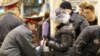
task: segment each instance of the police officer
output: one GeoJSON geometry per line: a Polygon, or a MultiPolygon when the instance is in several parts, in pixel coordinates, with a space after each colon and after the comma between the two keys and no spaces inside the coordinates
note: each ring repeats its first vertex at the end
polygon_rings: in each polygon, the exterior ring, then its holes
{"type": "Polygon", "coordinates": [[[38,37],[36,35],[36,27],[38,22],[42,20],[42,17],[24,17],[26,18],[25,23],[26,24],[21,25],[14,29],[10,32],[9,32],[4,41],[1,47],[0,52],[0,56],[4,55],[5,56],[36,56],[36,55],[35,51],[36,53],[35,48],[38,44],[38,40],[34,37],[38,37]]]}
{"type": "Polygon", "coordinates": [[[10,0],[6,0],[8,2],[4,3],[5,0],[4,0],[3,1],[2,7],[4,8],[6,9],[4,9],[6,13],[4,15],[0,16],[0,28],[1,26],[0,31],[0,45],[1,45],[3,41],[5,38],[5,37],[11,30],[20,25],[23,23],[21,19],[19,17],[19,11],[17,5],[17,4],[19,0],[12,0],[14,1],[10,0]]]}

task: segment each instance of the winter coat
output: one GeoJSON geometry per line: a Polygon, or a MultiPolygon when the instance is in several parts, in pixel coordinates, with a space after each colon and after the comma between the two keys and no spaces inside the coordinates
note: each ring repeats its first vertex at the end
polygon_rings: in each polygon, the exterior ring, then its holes
{"type": "Polygon", "coordinates": [[[74,30],[71,23],[70,23],[68,24],[67,24],[63,26],[58,30],[56,35],[54,39],[51,40],[46,43],[49,48],[51,48],[52,56],[66,56],[67,54],[68,49],[72,46],[74,39],[74,33],[75,35],[74,30]],[[53,49],[53,50],[52,51],[52,49],[53,49]]]}
{"type": "Polygon", "coordinates": [[[89,26],[89,24],[87,20],[83,17],[79,15],[75,12],[72,11],[70,14],[71,16],[70,20],[72,23],[75,30],[76,37],[75,38],[79,37],[78,36],[85,27],[89,26]]]}
{"type": "Polygon", "coordinates": [[[88,27],[87,27],[84,29],[76,40],[74,44],[73,45],[74,49],[73,47],[72,54],[70,51],[71,55],[69,56],[99,56],[100,54],[100,26],[90,26],[88,27]],[[75,51],[74,52],[74,50],[75,50],[75,51]]]}
{"type": "Polygon", "coordinates": [[[6,56],[36,56],[35,53],[35,49],[36,45],[32,43],[32,37],[33,39],[32,34],[35,34],[31,32],[28,28],[26,24],[24,25],[22,25],[16,28],[9,33],[8,34],[5,39],[1,47],[0,52],[0,56],[2,56],[2,54],[6,56]]]}
{"type": "Polygon", "coordinates": [[[13,14],[14,13],[9,12],[4,15],[0,16],[0,44],[2,44],[2,43],[5,38],[5,37],[10,31],[23,23],[21,19],[13,14]]]}

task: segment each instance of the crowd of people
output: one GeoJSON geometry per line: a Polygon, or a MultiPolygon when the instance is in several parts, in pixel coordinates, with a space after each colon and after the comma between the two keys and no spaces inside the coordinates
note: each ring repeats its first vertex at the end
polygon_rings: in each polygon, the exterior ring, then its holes
{"type": "Polygon", "coordinates": [[[96,15],[95,14],[95,9],[93,5],[89,2],[85,1],[80,3],[79,6],[80,10],[78,13],[73,11],[72,4],[71,5],[70,1],[64,1],[60,4],[59,8],[56,9],[51,12],[52,11],[47,12],[42,16],[33,16],[36,14],[34,13],[26,16],[25,14],[24,18],[21,18],[20,15],[20,9],[17,4],[18,4],[19,0],[14,0],[7,3],[2,3],[4,4],[0,5],[3,9],[4,7],[5,13],[1,15],[0,16],[0,56],[100,56],[100,26],[98,26],[98,19],[96,15]],[[53,37],[49,35],[52,33],[50,32],[51,28],[51,20],[53,20],[57,25],[55,29],[56,33],[53,37]]]}

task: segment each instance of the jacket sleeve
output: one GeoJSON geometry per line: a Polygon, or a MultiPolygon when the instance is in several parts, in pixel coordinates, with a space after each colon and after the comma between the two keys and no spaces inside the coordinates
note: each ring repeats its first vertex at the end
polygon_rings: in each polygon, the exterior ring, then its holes
{"type": "Polygon", "coordinates": [[[60,38],[58,37],[57,37],[54,39],[49,41],[47,41],[46,45],[55,50],[61,52],[66,52],[72,44],[70,44],[72,43],[67,40],[67,37],[63,37],[59,39],[61,40],[56,39],[56,38],[60,38]]]}
{"type": "Polygon", "coordinates": [[[31,35],[27,35],[27,33],[25,36],[25,33],[22,37],[22,35],[17,36],[19,37],[15,39],[17,39],[17,42],[21,51],[23,51],[24,54],[28,56],[36,56],[35,53],[35,49],[36,45],[33,43],[32,42],[32,36],[31,35]]]}
{"type": "Polygon", "coordinates": [[[69,44],[62,43],[60,44],[54,41],[51,40],[47,42],[46,45],[49,46],[49,47],[54,49],[60,52],[66,52],[70,46],[70,44],[69,44]]]}
{"type": "Polygon", "coordinates": [[[76,47],[76,51],[77,53],[81,53],[82,50],[84,46],[85,46],[89,43],[87,42],[90,41],[90,37],[89,36],[90,34],[88,30],[90,29],[87,27],[80,33],[80,34],[74,43],[73,46],[76,47]]]}
{"type": "Polygon", "coordinates": [[[86,18],[82,18],[82,21],[80,23],[80,31],[82,31],[85,27],[89,26],[89,24],[87,20],[84,19],[86,18]]]}

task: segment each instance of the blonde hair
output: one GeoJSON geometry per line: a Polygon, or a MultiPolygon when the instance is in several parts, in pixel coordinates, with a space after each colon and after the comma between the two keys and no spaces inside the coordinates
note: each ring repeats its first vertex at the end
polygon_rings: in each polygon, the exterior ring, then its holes
{"type": "Polygon", "coordinates": [[[89,1],[82,1],[81,3],[80,1],[79,7],[81,8],[85,8],[85,6],[89,4],[89,1]]]}

